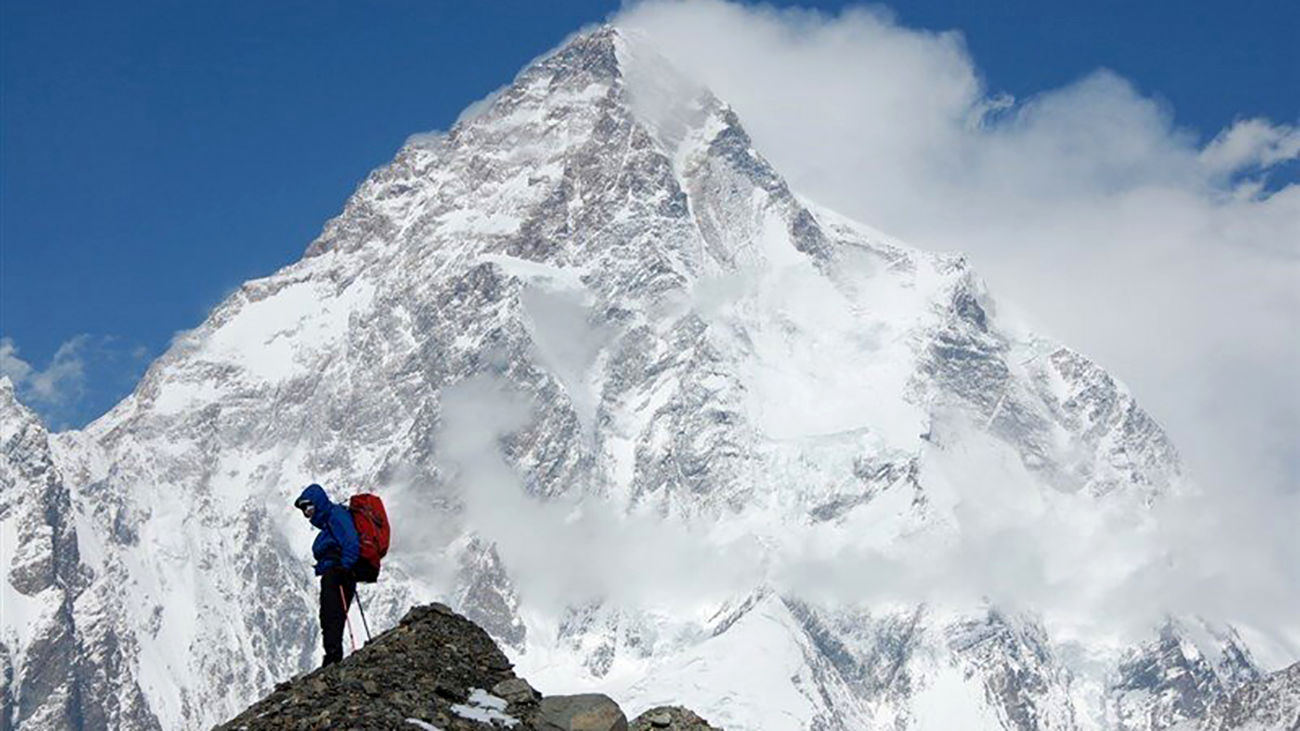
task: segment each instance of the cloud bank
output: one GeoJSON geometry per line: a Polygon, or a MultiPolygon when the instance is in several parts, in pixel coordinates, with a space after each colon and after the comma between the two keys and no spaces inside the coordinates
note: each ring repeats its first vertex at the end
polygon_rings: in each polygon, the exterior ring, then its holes
{"type": "MultiPolygon", "coordinates": [[[[558,616],[565,607],[595,599],[609,599],[622,606],[680,606],[684,604],[718,602],[763,583],[766,573],[754,538],[718,542],[705,526],[663,521],[658,515],[627,514],[626,506],[577,491],[563,498],[545,499],[530,494],[524,478],[507,463],[502,447],[503,441],[527,425],[538,406],[497,374],[481,374],[443,389],[438,434],[438,466],[465,507],[464,522],[478,537],[494,545],[533,610],[558,616]]],[[[567,314],[547,327],[566,327],[567,314]]]]}
{"type": "MultiPolygon", "coordinates": [[[[496,548],[533,616],[561,617],[566,607],[602,600],[627,611],[647,610],[678,618],[708,616],[722,604],[762,588],[829,605],[868,606],[873,614],[910,610],[924,602],[941,613],[990,605],[1039,617],[1061,643],[1120,650],[1148,640],[1166,617],[1199,618],[1220,631],[1230,625],[1243,633],[1263,668],[1278,669],[1300,658],[1300,633],[1291,611],[1300,601],[1300,587],[1286,577],[1300,555],[1289,535],[1300,500],[1288,494],[1264,501],[1251,493],[1232,503],[1201,495],[1146,506],[1142,494],[1115,494],[1101,502],[1086,494],[1047,490],[1013,449],[956,413],[941,428],[959,434],[955,449],[930,452],[919,478],[936,513],[923,530],[908,530],[881,545],[883,513],[859,512],[843,524],[810,524],[774,516],[761,502],[724,520],[668,520],[580,490],[550,500],[533,494],[505,456],[504,443],[530,423],[539,407],[501,376],[484,373],[443,390],[437,465],[464,506],[463,523],[496,548]]],[[[418,539],[431,548],[440,541],[418,539]]]]}

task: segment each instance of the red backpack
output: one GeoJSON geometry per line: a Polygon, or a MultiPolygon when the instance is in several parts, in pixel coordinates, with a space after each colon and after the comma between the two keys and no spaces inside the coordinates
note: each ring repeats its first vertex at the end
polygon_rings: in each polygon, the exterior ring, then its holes
{"type": "Polygon", "coordinates": [[[388,551],[390,539],[390,526],[382,500],[377,495],[364,493],[351,496],[348,507],[353,519],[360,546],[360,560],[354,571],[358,581],[373,582],[377,580],[381,561],[388,551]]]}

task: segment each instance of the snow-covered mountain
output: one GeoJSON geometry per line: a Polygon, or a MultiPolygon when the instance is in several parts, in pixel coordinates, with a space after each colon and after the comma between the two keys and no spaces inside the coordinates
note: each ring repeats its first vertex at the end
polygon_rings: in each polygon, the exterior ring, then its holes
{"type": "Polygon", "coordinates": [[[981,554],[1007,525],[1073,526],[1081,535],[1120,519],[1141,530],[1150,506],[1185,488],[1175,447],[1121,384],[1081,354],[1033,335],[1001,313],[962,257],[917,251],[797,196],[755,149],[734,112],[635,38],[608,26],[576,36],[470,112],[446,134],[416,136],[365,181],[297,264],[243,286],[153,364],[133,394],[83,431],[50,435],[0,384],[0,523],[4,549],[3,728],[204,728],[232,716],[276,683],[319,662],[315,588],[307,561],[311,532],[290,504],[304,483],[321,482],[337,497],[362,489],[381,493],[394,519],[394,546],[379,584],[362,590],[371,624],[389,627],[410,604],[443,599],[489,630],[535,683],[605,690],[632,713],[666,702],[683,703],[730,729],[985,728],[1159,728],[1192,723],[1268,681],[1233,628],[1174,617],[1129,644],[1069,635],[1035,612],[1005,606],[983,579],[944,593],[945,574],[925,571],[960,556],[995,580],[1024,562],[1023,545],[981,554]]]}

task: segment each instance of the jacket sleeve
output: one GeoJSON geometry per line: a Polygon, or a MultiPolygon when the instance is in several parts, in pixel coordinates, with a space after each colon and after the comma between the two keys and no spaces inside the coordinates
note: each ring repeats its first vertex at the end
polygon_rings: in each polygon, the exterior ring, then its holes
{"type": "Polygon", "coordinates": [[[360,546],[354,523],[350,512],[341,506],[335,508],[330,514],[330,531],[342,550],[340,564],[344,569],[353,569],[359,557],[360,546]]]}

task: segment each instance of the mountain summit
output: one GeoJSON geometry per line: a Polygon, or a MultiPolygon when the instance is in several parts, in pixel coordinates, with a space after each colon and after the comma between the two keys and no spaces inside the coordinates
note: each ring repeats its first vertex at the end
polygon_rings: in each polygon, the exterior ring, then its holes
{"type": "MultiPolygon", "coordinates": [[[[921,252],[800,198],[760,154],[734,111],[630,34],[606,26],[575,36],[440,134],[417,135],[360,186],[299,262],[241,287],[154,363],[131,395],[82,431],[50,435],[0,387],[0,523],[4,542],[3,722],[14,728],[208,728],[320,660],[307,530],[290,505],[303,484],[383,494],[395,527],[381,582],[362,590],[373,625],[392,628],[406,607],[438,598],[484,628],[540,688],[596,687],[631,712],[678,701],[729,729],[992,728],[1158,728],[1198,722],[1234,692],[1267,681],[1235,629],[1177,617],[1125,644],[1055,630],[1036,613],[1002,605],[997,590],[1040,568],[1010,531],[1023,524],[1084,533],[1115,523],[1150,521],[1149,507],[1184,488],[1176,448],[1122,385],[1081,354],[1030,333],[1001,312],[962,256],[921,252]]],[[[1086,577],[1104,584],[1109,566],[1084,562],[1086,577]]]]}

